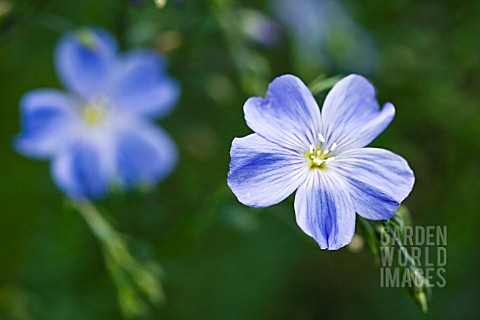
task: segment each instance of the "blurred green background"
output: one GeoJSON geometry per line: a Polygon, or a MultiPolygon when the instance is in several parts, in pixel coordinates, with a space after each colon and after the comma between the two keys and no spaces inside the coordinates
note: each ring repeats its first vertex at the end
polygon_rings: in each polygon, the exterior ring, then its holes
{"type": "MultiPolygon", "coordinates": [[[[155,308],[149,318],[156,319],[371,319],[480,319],[479,261],[480,192],[480,1],[421,0],[310,1],[337,8],[331,23],[319,24],[306,39],[288,24],[289,12],[279,15],[276,1],[168,0],[165,8],[157,9],[151,1],[66,1],[0,0],[0,320],[46,319],[50,320],[121,319],[115,289],[107,273],[100,247],[81,217],[69,205],[50,179],[48,163],[30,160],[13,152],[12,139],[20,130],[18,104],[22,94],[39,87],[61,88],[53,66],[53,48],[63,32],[81,25],[99,25],[117,34],[124,50],[136,46],[152,46],[168,56],[170,73],[182,84],[182,98],[175,112],[159,123],[173,136],[181,152],[176,172],[152,191],[110,196],[99,204],[118,229],[130,236],[136,252],[155,258],[165,269],[164,283],[167,300],[161,308],[155,308]],[[425,316],[400,288],[380,288],[379,270],[366,246],[358,253],[345,248],[334,252],[323,251],[294,224],[293,197],[269,209],[250,209],[239,204],[226,185],[231,139],[251,133],[243,118],[242,104],[250,95],[263,95],[269,82],[276,76],[292,72],[308,83],[320,74],[330,76],[360,71],[376,85],[380,102],[392,101],[398,112],[391,126],[372,144],[404,155],[416,173],[416,185],[406,202],[415,224],[448,226],[446,288],[434,288],[429,312],[425,316]],[[256,38],[258,21],[274,23],[266,41],[256,38]]],[[[320,7],[308,14],[324,22],[325,13],[320,7]]],[[[316,96],[321,106],[324,94],[316,96]]]]}

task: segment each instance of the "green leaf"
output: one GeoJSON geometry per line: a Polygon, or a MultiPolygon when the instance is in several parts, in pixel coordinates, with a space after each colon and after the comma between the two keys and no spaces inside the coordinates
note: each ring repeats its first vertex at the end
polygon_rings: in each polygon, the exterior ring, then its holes
{"type": "Polygon", "coordinates": [[[324,74],[321,74],[316,78],[312,81],[310,83],[308,86],[313,95],[316,95],[322,92],[332,88],[343,76],[339,75],[334,76],[327,78],[326,79],[324,74]]]}

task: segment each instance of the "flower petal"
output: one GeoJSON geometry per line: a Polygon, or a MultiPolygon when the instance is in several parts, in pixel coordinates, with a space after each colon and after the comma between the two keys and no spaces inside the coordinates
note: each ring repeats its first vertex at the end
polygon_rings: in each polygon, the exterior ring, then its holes
{"type": "Polygon", "coordinates": [[[74,132],[76,116],[75,112],[76,102],[70,97],[59,91],[53,90],[37,90],[29,93],[24,96],[21,101],[21,105],[22,131],[15,142],[16,147],[18,151],[28,156],[40,158],[47,158],[62,150],[68,143],[74,132]]]}
{"type": "Polygon", "coordinates": [[[135,126],[131,126],[119,132],[116,137],[117,143],[117,151],[116,158],[118,177],[122,186],[129,187],[142,183],[152,183],[161,180],[171,173],[176,164],[177,158],[177,150],[175,144],[166,132],[143,121],[135,126]]]}
{"type": "Polygon", "coordinates": [[[332,250],[336,250],[348,244],[351,240],[354,234],[356,218],[352,200],[349,194],[347,185],[343,179],[331,172],[317,170],[313,170],[306,181],[298,189],[295,198],[295,210],[297,223],[305,233],[314,238],[319,244],[322,249],[332,250]]]}
{"type": "Polygon", "coordinates": [[[87,28],[66,34],[60,41],[56,49],[56,65],[59,76],[65,87],[86,100],[102,90],[107,75],[109,71],[110,65],[116,55],[117,47],[115,40],[110,34],[103,30],[91,28],[87,28]]]}
{"type": "Polygon", "coordinates": [[[320,110],[309,89],[305,86],[301,80],[294,76],[290,75],[284,75],[273,80],[269,86],[265,99],[257,97],[248,99],[244,106],[245,118],[248,126],[259,135],[270,141],[295,151],[303,151],[308,150],[309,145],[313,143],[320,132],[320,110]]]}
{"type": "Polygon", "coordinates": [[[267,207],[278,203],[283,200],[296,190],[305,178],[308,171],[308,167],[301,155],[279,146],[256,134],[252,134],[242,138],[234,138],[230,154],[231,156],[230,171],[228,175],[228,185],[241,203],[253,207],[267,207]]]}
{"type": "Polygon", "coordinates": [[[390,103],[386,103],[381,110],[375,96],[375,89],[364,77],[357,75],[350,75],[339,81],[327,95],[322,111],[322,115],[324,135],[328,142],[338,144],[337,152],[365,146],[375,139],[390,123],[393,119],[395,112],[394,106],[390,103]]]}
{"type": "Polygon", "coordinates": [[[333,170],[344,176],[349,186],[350,193],[354,202],[356,212],[367,219],[376,220],[388,219],[393,216],[400,203],[406,198],[411,191],[415,180],[413,172],[406,161],[398,155],[387,150],[372,148],[362,148],[347,151],[337,156],[333,162],[329,165],[333,170]]]}
{"type": "Polygon", "coordinates": [[[112,72],[110,87],[108,93],[114,101],[116,106],[127,111],[157,118],[166,115],[175,105],[178,99],[180,91],[179,85],[165,73],[165,63],[161,57],[153,51],[141,50],[137,50],[130,53],[119,59],[112,72]]]}
{"type": "Polygon", "coordinates": [[[59,188],[68,196],[72,198],[88,198],[93,199],[101,197],[105,194],[108,188],[109,180],[109,173],[102,159],[102,149],[96,148],[93,144],[81,143],[77,143],[72,145],[68,151],[57,156],[52,163],[52,175],[59,188]]]}

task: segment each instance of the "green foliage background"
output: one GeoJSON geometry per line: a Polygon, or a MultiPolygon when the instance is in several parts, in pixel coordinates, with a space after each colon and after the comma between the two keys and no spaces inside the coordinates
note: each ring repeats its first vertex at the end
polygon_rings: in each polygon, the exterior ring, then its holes
{"type": "MultiPolygon", "coordinates": [[[[347,0],[353,18],[368,31],[378,45],[378,71],[368,76],[376,85],[380,102],[392,101],[398,110],[394,122],[373,144],[403,154],[416,173],[416,186],[406,202],[416,225],[448,225],[447,287],[434,289],[429,312],[424,316],[400,288],[379,288],[379,271],[367,249],[354,253],[345,248],[337,252],[324,252],[295,226],[292,198],[269,209],[252,209],[239,205],[226,185],[231,139],[250,133],[243,120],[242,103],[254,92],[263,95],[269,81],[279,74],[294,73],[307,83],[317,76],[298,66],[287,37],[282,36],[280,44],[271,48],[255,47],[231,36],[236,34],[235,14],[240,7],[256,8],[268,15],[268,1],[186,1],[182,7],[170,1],[161,11],[148,1],[142,7],[119,1],[40,1],[11,1],[13,10],[0,19],[0,320],[46,319],[50,320],[117,319],[121,318],[115,295],[115,288],[108,277],[98,243],[79,215],[68,206],[50,178],[48,163],[29,160],[15,153],[12,147],[12,138],[20,131],[18,101],[25,92],[40,87],[60,87],[53,65],[53,52],[56,42],[64,31],[79,25],[99,25],[115,32],[125,49],[140,45],[152,45],[167,52],[171,73],[182,84],[182,98],[174,113],[160,122],[178,143],[181,155],[176,172],[153,191],[111,196],[99,204],[119,230],[131,236],[133,247],[138,254],[156,258],[165,268],[166,304],[152,312],[151,319],[318,319],[322,318],[435,319],[474,319],[480,316],[479,298],[480,151],[480,1],[347,0]],[[234,56],[243,50],[254,55],[245,61],[234,56]],[[262,69],[266,61],[272,67],[262,69]]],[[[325,75],[337,75],[341,70],[324,68],[325,75]]]]}

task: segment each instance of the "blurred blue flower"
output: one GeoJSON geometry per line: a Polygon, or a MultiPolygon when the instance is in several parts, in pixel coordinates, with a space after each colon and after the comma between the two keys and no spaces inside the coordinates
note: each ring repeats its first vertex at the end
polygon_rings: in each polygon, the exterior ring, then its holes
{"type": "Polygon", "coordinates": [[[142,183],[151,184],[167,176],[173,169],[177,157],[176,146],[167,133],[154,125],[153,120],[164,116],[173,108],[179,97],[179,85],[167,75],[165,63],[157,53],[149,50],[136,50],[120,55],[114,38],[108,32],[94,28],[86,28],[75,32],[67,33],[60,41],[56,49],[55,62],[60,79],[69,92],[50,89],[41,89],[26,93],[21,102],[22,131],[16,141],[17,150],[27,156],[52,160],[51,170],[54,180],[64,193],[73,198],[98,198],[104,195],[112,184],[123,189],[142,183]]]}
{"type": "Polygon", "coordinates": [[[368,219],[377,220],[390,218],[400,204],[412,190],[414,179],[413,172],[403,158],[387,150],[374,148],[363,148],[384,130],[394,118],[395,109],[391,103],[386,103],[381,110],[373,87],[363,76],[351,75],[339,81],[328,94],[321,113],[309,89],[296,76],[286,75],[275,79],[270,85],[265,98],[255,97],[248,99],[244,106],[246,123],[255,133],[242,138],[235,138],[232,144],[230,170],[228,177],[228,184],[241,203],[254,207],[266,207],[279,203],[296,190],[295,203],[296,221],[304,232],[316,239],[322,249],[336,250],[348,244],[353,237],[356,217],[355,212],[368,219]]]}
{"type": "Polygon", "coordinates": [[[349,72],[370,73],[375,72],[377,59],[377,49],[375,43],[368,33],[351,18],[347,9],[335,0],[272,0],[271,5],[273,13],[285,27],[290,37],[294,47],[294,51],[299,61],[309,69],[313,66],[318,66],[339,72],[349,72]]]}
{"type": "Polygon", "coordinates": [[[245,9],[236,10],[240,18],[240,27],[244,34],[255,43],[260,45],[264,47],[271,47],[277,44],[279,40],[280,36],[280,30],[277,24],[269,17],[265,15],[259,11],[254,9],[245,9]]]}

